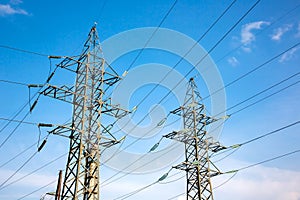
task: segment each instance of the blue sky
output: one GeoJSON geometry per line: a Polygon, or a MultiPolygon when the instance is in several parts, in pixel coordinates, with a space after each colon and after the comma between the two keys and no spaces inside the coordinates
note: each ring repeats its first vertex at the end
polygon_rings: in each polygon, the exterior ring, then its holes
{"type": "MultiPolygon", "coordinates": [[[[43,1],[9,0],[0,2],[0,79],[28,84],[42,84],[50,72],[59,61],[53,59],[51,69],[48,57],[2,48],[7,46],[48,55],[72,56],[80,54],[84,42],[91,27],[97,22],[97,29],[101,40],[104,44],[104,55],[110,56],[112,52],[117,52],[128,40],[141,38],[125,38],[118,43],[107,47],[118,34],[138,28],[157,27],[174,1],[139,1],[135,0],[125,1],[77,1],[43,1]]],[[[225,85],[296,44],[300,41],[300,1],[293,0],[281,1],[262,0],[224,39],[210,54],[222,80],[225,85]]],[[[300,153],[242,171],[226,184],[215,190],[215,199],[281,199],[300,200],[299,184],[300,180],[300,153]]],[[[297,84],[233,116],[227,120],[219,137],[221,143],[228,146],[246,141],[255,137],[287,125],[299,120],[299,96],[300,86],[297,84]]],[[[230,107],[294,74],[299,73],[300,47],[297,46],[251,74],[226,88],[226,106],[230,107]]],[[[161,26],[196,41],[232,1],[218,2],[214,1],[179,0],[161,26]]],[[[217,164],[222,171],[232,170],[292,151],[300,149],[299,140],[298,125],[244,146],[236,152],[217,164]]],[[[132,87],[139,87],[130,96],[129,102],[117,102],[131,109],[150,91],[156,78],[160,77],[160,70],[173,66],[181,58],[174,53],[159,49],[149,48],[144,51],[130,69],[127,76],[138,80],[132,87]],[[144,71],[143,77],[130,76],[144,71]],[[139,85],[139,80],[147,81],[146,85],[139,85]]],[[[105,199],[113,199],[155,181],[170,168],[183,160],[181,154],[175,159],[155,170],[131,174],[103,187],[100,195],[105,199]]],[[[65,168],[66,156],[20,181],[0,190],[1,199],[17,199],[57,179],[58,170],[65,168]]],[[[66,103],[55,100],[48,97],[41,96],[35,110],[24,120],[30,122],[41,122],[61,124],[70,119],[72,114],[72,107],[66,103]]],[[[208,52],[252,5],[255,1],[237,1],[228,12],[199,43],[208,52]]],[[[26,148],[38,141],[39,129],[34,125],[22,124],[0,149],[1,159],[0,166],[26,148]]],[[[27,86],[6,83],[2,81],[0,85],[1,98],[0,118],[11,118],[24,104],[28,103],[28,90],[27,86]]],[[[63,154],[68,152],[68,142],[66,138],[50,135],[46,147],[7,183],[25,175],[63,154]]],[[[185,192],[184,179],[167,184],[158,184],[128,199],[167,199],[185,192]]],[[[129,153],[144,154],[165,134],[174,129],[179,130],[181,126],[180,121],[154,133],[151,137],[143,138],[124,151],[129,153]]],[[[176,77],[158,87],[137,110],[132,120],[136,123],[159,101],[170,88],[168,86],[176,84],[176,77]]],[[[163,114],[181,105],[176,94],[172,94],[169,100],[161,104],[161,109],[153,113],[152,119],[146,118],[139,130],[149,129],[163,118],[163,114]]],[[[0,184],[20,166],[37,150],[36,146],[8,164],[0,167],[0,184]]],[[[111,63],[118,73],[122,75],[139,52],[136,50],[123,55],[111,63]]],[[[50,84],[59,85],[73,85],[75,78],[72,73],[59,69],[50,84]]],[[[299,75],[227,113],[229,114],[263,97],[273,93],[299,80],[299,75]]],[[[200,75],[195,79],[202,97],[209,95],[209,86],[200,75]]],[[[104,163],[100,173],[102,182],[119,171],[104,163]]],[[[185,59],[175,68],[178,76],[186,74],[193,66],[185,59]]],[[[181,42],[166,37],[160,42],[180,51],[188,46],[180,46],[181,42]]],[[[25,199],[37,199],[47,192],[55,191],[55,183],[29,196],[25,199]]],[[[16,128],[17,123],[12,123],[0,133],[0,143],[16,128]]],[[[230,176],[224,175],[213,179],[213,186],[217,186],[227,180],[230,176]]],[[[166,155],[163,159],[149,164],[149,168],[153,168],[171,156],[166,155]]],[[[132,135],[126,138],[123,148],[135,140],[136,136],[132,135]]],[[[209,98],[203,101],[207,106],[208,112],[212,110],[212,102],[209,98]]],[[[170,143],[164,140],[157,151],[163,151],[170,143]]],[[[28,112],[29,106],[15,119],[20,120],[28,112]]],[[[182,172],[166,180],[173,181],[185,174],[182,172]]],[[[179,118],[171,116],[165,124],[171,123],[179,118]]],[[[126,130],[115,133],[119,139],[125,134],[126,130]]],[[[125,165],[129,158],[124,158],[116,164],[125,165]]],[[[0,119],[0,131],[7,122],[0,119]]],[[[179,89],[184,95],[185,89],[182,84],[179,89]]],[[[196,53],[194,59],[202,59],[196,53]]],[[[46,136],[46,130],[42,130],[42,136],[46,136]]],[[[196,70],[189,75],[197,76],[196,70]]],[[[32,88],[31,95],[38,91],[32,88]]],[[[126,86],[121,92],[127,93],[126,86]]]]}

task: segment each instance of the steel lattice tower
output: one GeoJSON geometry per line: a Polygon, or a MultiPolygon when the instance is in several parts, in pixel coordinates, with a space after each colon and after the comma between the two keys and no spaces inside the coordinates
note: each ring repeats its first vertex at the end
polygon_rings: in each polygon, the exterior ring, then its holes
{"type": "Polygon", "coordinates": [[[184,143],[185,147],[185,161],[173,168],[177,168],[186,171],[186,178],[187,182],[186,184],[187,200],[213,200],[212,186],[210,178],[221,173],[211,161],[210,158],[213,153],[223,149],[217,142],[213,142],[213,138],[209,137],[206,131],[206,126],[216,121],[217,120],[206,115],[204,106],[201,102],[201,98],[193,78],[191,78],[187,90],[184,103],[181,107],[171,112],[183,117],[184,129],[180,131],[174,131],[166,135],[165,137],[179,141],[184,143]]]}
{"type": "Polygon", "coordinates": [[[51,133],[62,135],[69,132],[70,146],[61,196],[62,200],[68,199],[83,200],[99,200],[99,179],[100,153],[101,149],[109,147],[119,142],[110,132],[113,125],[112,121],[106,118],[120,118],[127,114],[128,111],[120,109],[118,105],[111,105],[111,98],[106,95],[110,87],[120,80],[120,78],[110,65],[107,64],[103,56],[95,25],[91,30],[85,43],[82,53],[79,57],[67,57],[57,66],[67,69],[76,73],[76,81],[75,86],[70,88],[66,86],[59,87],[50,85],[41,93],[73,104],[73,112],[72,123],[68,125],[57,126],[51,133]],[[106,127],[103,123],[104,119],[110,123],[106,127]]]}

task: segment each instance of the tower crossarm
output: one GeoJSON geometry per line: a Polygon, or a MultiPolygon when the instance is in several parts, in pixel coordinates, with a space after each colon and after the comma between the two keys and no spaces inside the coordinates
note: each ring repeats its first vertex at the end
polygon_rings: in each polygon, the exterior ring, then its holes
{"type": "Polygon", "coordinates": [[[73,90],[74,87],[69,87],[65,85],[58,87],[60,86],[56,86],[48,84],[46,88],[41,92],[40,93],[40,94],[47,96],[63,101],[70,103],[73,103],[72,98],[73,100],[73,95],[76,93],[73,90]]]}

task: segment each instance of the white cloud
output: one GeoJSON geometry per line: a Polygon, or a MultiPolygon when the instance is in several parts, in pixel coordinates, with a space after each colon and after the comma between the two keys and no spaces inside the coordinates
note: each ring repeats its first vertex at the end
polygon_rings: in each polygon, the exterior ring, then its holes
{"type": "Polygon", "coordinates": [[[280,27],[274,30],[274,32],[271,36],[271,39],[277,41],[279,41],[283,35],[287,32],[292,28],[292,24],[287,24],[289,25],[286,25],[282,27],[280,27]]]}
{"type": "Polygon", "coordinates": [[[280,57],[279,62],[283,63],[284,62],[288,61],[294,57],[294,55],[299,48],[300,47],[296,47],[294,48],[289,51],[285,53],[280,57]]]}
{"type": "Polygon", "coordinates": [[[249,44],[254,41],[255,41],[255,35],[250,31],[254,30],[258,30],[261,29],[263,25],[269,25],[269,22],[263,21],[256,21],[258,22],[254,22],[243,25],[241,32],[241,42],[244,44],[249,44]]]}
{"type": "Polygon", "coordinates": [[[17,14],[25,15],[29,15],[27,11],[23,9],[17,8],[13,8],[11,5],[7,4],[0,4],[0,16],[12,15],[17,14]]]}
{"type": "Polygon", "coordinates": [[[227,60],[230,65],[232,66],[236,66],[240,63],[239,62],[236,58],[236,57],[233,56],[233,57],[228,58],[228,60],[227,60]]]}

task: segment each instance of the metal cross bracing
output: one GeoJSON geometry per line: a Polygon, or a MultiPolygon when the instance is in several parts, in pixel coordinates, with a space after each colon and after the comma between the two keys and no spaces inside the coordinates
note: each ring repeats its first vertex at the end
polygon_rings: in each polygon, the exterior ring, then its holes
{"type": "Polygon", "coordinates": [[[119,142],[110,132],[113,122],[104,126],[103,117],[107,123],[118,119],[129,113],[128,111],[120,108],[119,105],[112,105],[110,97],[106,95],[106,91],[121,79],[116,72],[104,59],[95,25],[90,31],[86,42],[85,42],[83,51],[81,55],[77,57],[65,57],[63,61],[57,65],[59,67],[64,68],[76,73],[76,82],[74,87],[48,85],[41,93],[41,94],[55,98],[73,104],[73,115],[71,124],[58,126],[49,133],[61,135],[70,138],[70,146],[64,178],[61,196],[61,200],[69,199],[96,200],[100,199],[99,194],[99,183],[100,151],[119,142]]]}
{"type": "Polygon", "coordinates": [[[221,173],[215,165],[211,162],[210,158],[212,154],[225,148],[217,142],[214,142],[213,138],[208,136],[206,129],[206,126],[218,120],[210,117],[205,114],[205,107],[201,102],[201,98],[193,78],[191,78],[189,82],[185,98],[184,103],[181,107],[171,112],[183,117],[184,126],[183,130],[178,131],[174,131],[166,135],[165,137],[184,143],[185,147],[185,161],[174,167],[175,168],[186,171],[186,179],[187,181],[186,186],[187,200],[213,200],[212,186],[210,178],[221,173]]]}

